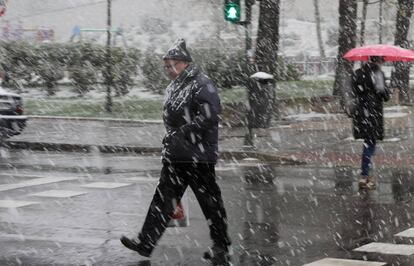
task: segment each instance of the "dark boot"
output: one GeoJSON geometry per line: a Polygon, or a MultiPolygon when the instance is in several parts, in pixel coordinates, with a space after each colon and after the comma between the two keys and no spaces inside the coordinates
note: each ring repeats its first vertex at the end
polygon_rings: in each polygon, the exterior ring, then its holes
{"type": "Polygon", "coordinates": [[[230,266],[231,264],[231,257],[229,251],[227,247],[222,247],[215,245],[208,250],[210,251],[205,252],[203,256],[203,259],[208,260],[212,263],[213,266],[230,266]]]}
{"type": "Polygon", "coordinates": [[[129,249],[133,250],[137,252],[142,256],[146,257],[150,257],[152,252],[152,247],[149,245],[141,243],[138,239],[134,238],[129,238],[125,236],[122,236],[120,240],[123,245],[129,249]]]}

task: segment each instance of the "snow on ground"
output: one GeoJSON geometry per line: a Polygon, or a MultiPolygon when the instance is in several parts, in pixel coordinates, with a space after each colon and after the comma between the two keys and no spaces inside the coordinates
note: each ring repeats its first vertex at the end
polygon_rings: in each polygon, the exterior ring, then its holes
{"type": "MultiPolygon", "coordinates": [[[[58,90],[54,96],[47,97],[50,99],[57,98],[62,99],[66,98],[69,99],[79,98],[80,99],[97,100],[101,100],[106,98],[106,92],[104,87],[98,88],[90,91],[85,94],[82,98],[78,97],[78,94],[72,90],[71,86],[62,86],[58,86],[58,90]]],[[[151,92],[142,87],[134,86],[125,97],[134,97],[142,99],[153,100],[159,100],[163,99],[163,95],[158,95],[151,92]]],[[[46,98],[46,92],[41,88],[35,87],[37,88],[29,87],[24,89],[20,95],[24,98],[46,98]]]]}
{"type": "Polygon", "coordinates": [[[403,112],[401,113],[409,112],[409,108],[406,106],[401,106],[398,105],[394,106],[384,107],[384,112],[403,112]]]}
{"type": "MultiPolygon", "coordinates": [[[[334,119],[338,119],[338,116],[343,116],[343,114],[320,113],[314,112],[310,112],[308,113],[304,113],[289,115],[285,117],[285,118],[289,120],[300,121],[321,120],[334,119]]],[[[408,114],[406,110],[408,108],[401,106],[390,106],[392,107],[388,107],[384,108],[384,117],[387,118],[399,118],[408,116],[408,114]]]]}
{"type": "Polygon", "coordinates": [[[138,97],[142,99],[146,99],[159,100],[164,98],[164,96],[162,95],[154,94],[144,88],[140,87],[135,87],[131,89],[131,90],[127,95],[127,96],[134,97],[138,97]]]}
{"type": "Polygon", "coordinates": [[[335,76],[335,73],[333,72],[329,72],[331,73],[327,73],[319,75],[305,75],[301,76],[301,80],[334,80],[335,76]]]}
{"type": "Polygon", "coordinates": [[[384,113],[384,117],[387,118],[399,118],[408,116],[408,114],[406,113],[397,112],[393,112],[391,113],[384,113]]]}
{"type": "MultiPolygon", "coordinates": [[[[401,141],[401,138],[395,137],[391,138],[385,138],[381,141],[386,142],[397,142],[401,141]]],[[[365,140],[361,139],[356,139],[352,136],[350,136],[342,140],[345,141],[351,141],[362,142],[365,140]]]]}
{"type": "Polygon", "coordinates": [[[286,116],[285,118],[289,120],[302,121],[306,121],[314,119],[326,119],[337,118],[338,116],[338,114],[321,113],[311,112],[309,113],[303,113],[299,114],[291,115],[286,116]]]}

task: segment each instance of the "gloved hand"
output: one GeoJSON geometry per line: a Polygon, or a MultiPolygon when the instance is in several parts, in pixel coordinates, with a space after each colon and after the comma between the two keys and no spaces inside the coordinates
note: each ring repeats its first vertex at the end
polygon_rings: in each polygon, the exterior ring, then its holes
{"type": "Polygon", "coordinates": [[[163,144],[171,144],[171,143],[183,141],[184,136],[184,132],[182,130],[178,129],[179,130],[168,131],[163,140],[163,144]]]}

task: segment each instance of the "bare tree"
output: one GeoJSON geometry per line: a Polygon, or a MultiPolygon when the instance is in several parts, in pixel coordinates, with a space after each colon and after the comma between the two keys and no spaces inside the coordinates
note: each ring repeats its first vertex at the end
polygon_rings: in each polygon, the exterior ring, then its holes
{"type": "Polygon", "coordinates": [[[367,15],[367,11],[369,2],[369,0],[363,0],[362,14],[360,28],[360,44],[362,47],[365,43],[365,28],[367,15]]]}
{"type": "Polygon", "coordinates": [[[357,35],[356,33],[357,29],[356,20],[357,22],[357,0],[339,0],[339,23],[338,52],[337,59],[336,72],[334,86],[333,91],[333,95],[341,97],[342,104],[345,90],[345,86],[347,85],[347,81],[352,73],[353,69],[353,63],[348,61],[343,58],[343,55],[351,49],[355,47],[356,43],[357,35]]]}
{"type": "Polygon", "coordinates": [[[383,36],[383,6],[384,0],[379,0],[379,9],[378,26],[378,40],[381,45],[383,41],[382,34],[383,36]]]}
{"type": "MultiPolygon", "coordinates": [[[[398,5],[396,21],[396,29],[394,43],[395,45],[400,46],[404,48],[409,48],[409,43],[407,39],[410,24],[410,20],[412,15],[414,4],[413,0],[398,0],[398,5]]],[[[393,65],[395,66],[395,71],[392,76],[391,84],[398,89],[400,102],[404,103],[408,103],[411,101],[409,91],[409,64],[402,62],[397,62],[393,65]]]]}
{"type": "Polygon", "coordinates": [[[321,60],[325,58],[325,52],[322,38],[321,27],[321,20],[319,8],[319,0],[313,0],[314,6],[314,12],[316,24],[317,37],[318,41],[319,51],[321,60]]]}

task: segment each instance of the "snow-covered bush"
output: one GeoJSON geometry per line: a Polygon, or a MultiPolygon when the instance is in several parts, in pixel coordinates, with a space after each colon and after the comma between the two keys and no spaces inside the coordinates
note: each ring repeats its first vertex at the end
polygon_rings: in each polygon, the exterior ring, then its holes
{"type": "Polygon", "coordinates": [[[300,70],[295,65],[285,61],[284,58],[279,56],[278,59],[278,66],[276,69],[276,73],[274,73],[274,75],[278,81],[291,81],[300,80],[302,74],[300,70]]]}
{"type": "Polygon", "coordinates": [[[86,92],[90,91],[97,82],[97,78],[95,69],[94,68],[91,64],[90,62],[86,62],[81,66],[83,67],[75,66],[69,67],[70,77],[72,80],[74,87],[75,92],[78,93],[79,96],[83,96],[86,92]]]}
{"type": "Polygon", "coordinates": [[[68,50],[66,46],[59,44],[43,44],[35,48],[36,66],[33,70],[35,74],[39,76],[44,83],[46,87],[46,91],[48,96],[53,96],[56,92],[56,86],[58,81],[64,77],[64,73],[69,57],[68,50]]]}
{"type": "MultiPolygon", "coordinates": [[[[213,48],[209,49],[194,49],[190,51],[193,58],[194,63],[200,67],[215,83],[218,87],[223,89],[230,88],[233,86],[242,84],[246,77],[246,66],[243,51],[237,53],[233,53],[213,48]]],[[[155,93],[159,94],[163,94],[166,87],[170,81],[163,72],[163,66],[162,55],[155,53],[150,49],[145,52],[143,63],[141,66],[143,77],[143,82],[145,87],[155,93]]]]}
{"type": "Polygon", "coordinates": [[[68,46],[70,57],[68,64],[68,69],[70,77],[72,80],[75,87],[75,91],[81,96],[85,93],[89,91],[97,83],[100,72],[104,66],[106,61],[104,47],[99,46],[88,43],[79,43],[68,46]]]}
{"type": "Polygon", "coordinates": [[[163,94],[165,89],[170,82],[166,75],[164,74],[163,70],[163,66],[162,55],[155,53],[152,49],[148,49],[145,53],[143,62],[141,66],[143,77],[143,83],[146,88],[153,92],[157,94],[163,94]]]}
{"type": "Polygon", "coordinates": [[[130,87],[134,85],[134,77],[136,77],[138,73],[138,62],[141,57],[141,53],[138,49],[130,48],[127,50],[121,48],[115,47],[112,51],[112,55],[113,71],[112,69],[113,77],[113,83],[115,90],[117,96],[125,95],[130,91],[130,87]]]}
{"type": "MultiPolygon", "coordinates": [[[[32,44],[21,42],[0,42],[0,55],[2,72],[6,75],[4,84],[11,87],[20,88],[24,84],[32,82],[33,75],[37,77],[36,84],[37,86],[40,80],[45,87],[48,95],[54,95],[56,91],[56,85],[58,81],[64,77],[64,70],[68,71],[78,92],[82,95],[97,83],[107,81],[106,68],[108,59],[106,53],[106,47],[94,44],[84,42],[67,44],[49,43],[45,44],[32,44]]],[[[141,53],[136,48],[130,48],[124,49],[116,47],[112,47],[110,60],[112,84],[115,89],[116,95],[125,95],[133,84],[138,71],[138,63],[141,58],[141,53]]]]}
{"type": "Polygon", "coordinates": [[[230,88],[233,86],[242,84],[246,78],[247,68],[244,53],[244,51],[233,52],[229,51],[225,51],[215,48],[211,48],[209,49],[201,49],[193,50],[192,54],[195,61],[215,83],[219,88],[226,89],[230,88]]]}
{"type": "Polygon", "coordinates": [[[1,64],[2,68],[5,73],[4,85],[10,87],[14,88],[19,91],[22,87],[22,83],[29,83],[32,77],[33,70],[36,66],[36,58],[33,46],[25,42],[0,42],[1,55],[2,53],[1,64]]]}
{"type": "MultiPolygon", "coordinates": [[[[225,51],[213,48],[214,49],[200,49],[193,51],[193,56],[195,60],[208,75],[217,85],[219,88],[226,89],[236,86],[244,85],[246,80],[252,73],[249,74],[246,63],[245,52],[243,49],[236,52],[225,51]]],[[[284,58],[278,57],[276,73],[271,73],[279,80],[287,81],[292,80],[299,80],[301,75],[299,69],[294,65],[288,62],[285,62],[284,58]]]]}

